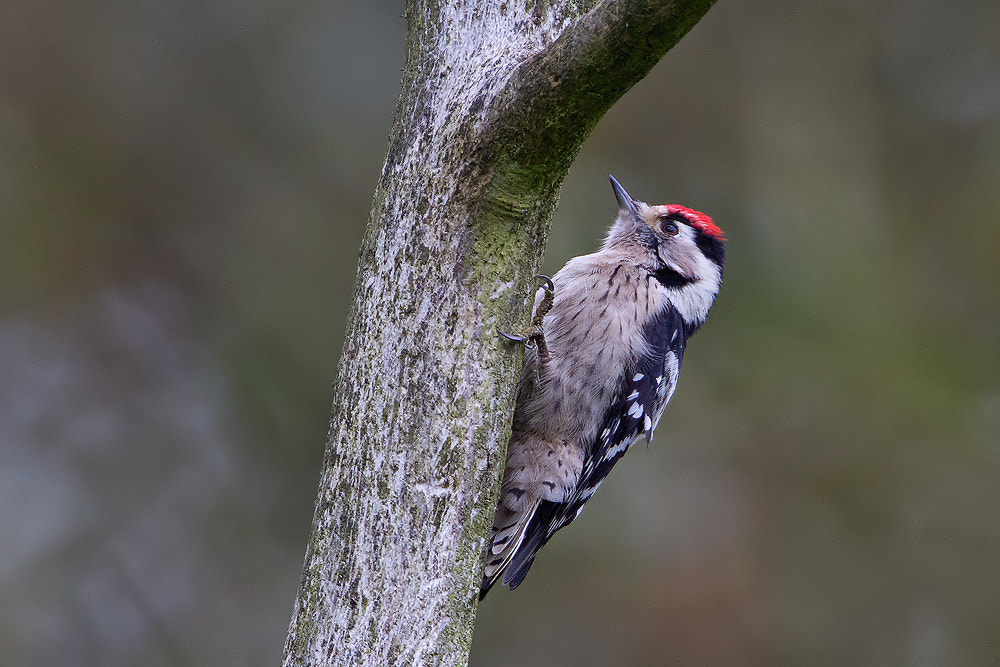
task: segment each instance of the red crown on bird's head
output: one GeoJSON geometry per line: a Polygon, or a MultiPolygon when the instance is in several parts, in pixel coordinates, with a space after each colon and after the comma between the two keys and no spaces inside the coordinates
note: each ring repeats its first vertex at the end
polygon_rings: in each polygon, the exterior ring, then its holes
{"type": "Polygon", "coordinates": [[[709,216],[701,212],[679,205],[666,205],[667,214],[681,214],[689,221],[691,225],[703,233],[720,241],[725,241],[723,232],[712,220],[709,216]]]}

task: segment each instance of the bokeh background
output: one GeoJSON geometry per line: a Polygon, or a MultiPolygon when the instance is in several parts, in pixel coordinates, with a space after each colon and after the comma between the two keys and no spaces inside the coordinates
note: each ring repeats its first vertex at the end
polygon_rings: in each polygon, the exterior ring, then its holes
{"type": "MultiPolygon", "coordinates": [[[[680,386],[651,447],[631,452],[573,527],[550,542],[517,592],[495,591],[480,608],[472,656],[473,665],[800,664],[986,665],[1000,662],[1000,5],[993,0],[799,3],[786,0],[721,3],[596,127],[566,180],[545,260],[548,272],[597,245],[615,210],[606,175],[611,170],[639,198],[682,203],[711,213],[730,238],[726,283],[707,326],[690,345],[680,386]]],[[[0,651],[8,665],[277,665],[300,572],[361,235],[384,154],[402,66],[404,25],[400,3],[251,0],[63,3],[17,0],[0,10],[0,651]]]]}

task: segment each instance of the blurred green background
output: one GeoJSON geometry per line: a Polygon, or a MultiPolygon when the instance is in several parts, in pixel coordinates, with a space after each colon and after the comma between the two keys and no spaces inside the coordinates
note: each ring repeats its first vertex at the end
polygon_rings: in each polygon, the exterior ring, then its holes
{"type": "MultiPolygon", "coordinates": [[[[596,247],[616,208],[605,175],[611,170],[639,199],[681,203],[711,213],[730,238],[726,283],[707,325],[690,345],[680,386],[651,447],[630,453],[576,523],[546,546],[521,589],[493,592],[479,610],[473,665],[810,664],[986,665],[1000,663],[1000,4],[992,0],[801,3],[757,0],[721,3],[596,127],[566,180],[546,256],[546,271],[596,247]]],[[[8,665],[277,665],[300,572],[357,257],[398,91],[405,28],[400,3],[232,1],[133,3],[117,0],[71,4],[17,0],[0,10],[0,511],[0,654],[8,665]]]]}

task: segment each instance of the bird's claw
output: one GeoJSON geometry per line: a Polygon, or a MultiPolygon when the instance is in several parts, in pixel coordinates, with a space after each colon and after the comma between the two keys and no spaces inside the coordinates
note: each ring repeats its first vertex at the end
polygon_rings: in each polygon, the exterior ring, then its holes
{"type": "Polygon", "coordinates": [[[513,335],[500,331],[499,334],[503,337],[510,341],[518,343],[524,343],[529,340],[529,336],[521,334],[517,334],[513,335]]]}
{"type": "Polygon", "coordinates": [[[534,313],[531,325],[524,331],[514,334],[500,332],[501,336],[513,342],[522,343],[529,349],[537,349],[540,357],[544,359],[548,357],[548,353],[542,324],[545,316],[551,308],[553,303],[555,286],[551,278],[544,275],[536,275],[535,279],[541,282],[540,288],[545,292],[534,313]]]}
{"type": "Polygon", "coordinates": [[[532,326],[541,330],[542,322],[545,316],[551,309],[553,304],[555,287],[552,279],[544,275],[539,275],[534,278],[542,283],[540,286],[544,293],[542,298],[535,310],[532,321],[532,326]]]}
{"type": "Polygon", "coordinates": [[[535,326],[531,326],[521,332],[512,334],[502,332],[498,332],[501,336],[510,341],[524,344],[526,348],[533,349],[537,347],[544,348],[544,336],[540,327],[535,326]]]}

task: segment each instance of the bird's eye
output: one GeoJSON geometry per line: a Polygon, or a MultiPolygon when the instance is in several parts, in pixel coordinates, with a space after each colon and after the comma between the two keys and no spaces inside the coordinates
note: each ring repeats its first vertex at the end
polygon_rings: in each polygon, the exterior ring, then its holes
{"type": "Polygon", "coordinates": [[[666,219],[661,222],[660,228],[663,233],[669,236],[675,236],[678,234],[679,230],[678,226],[676,222],[670,219],[666,219]]]}

